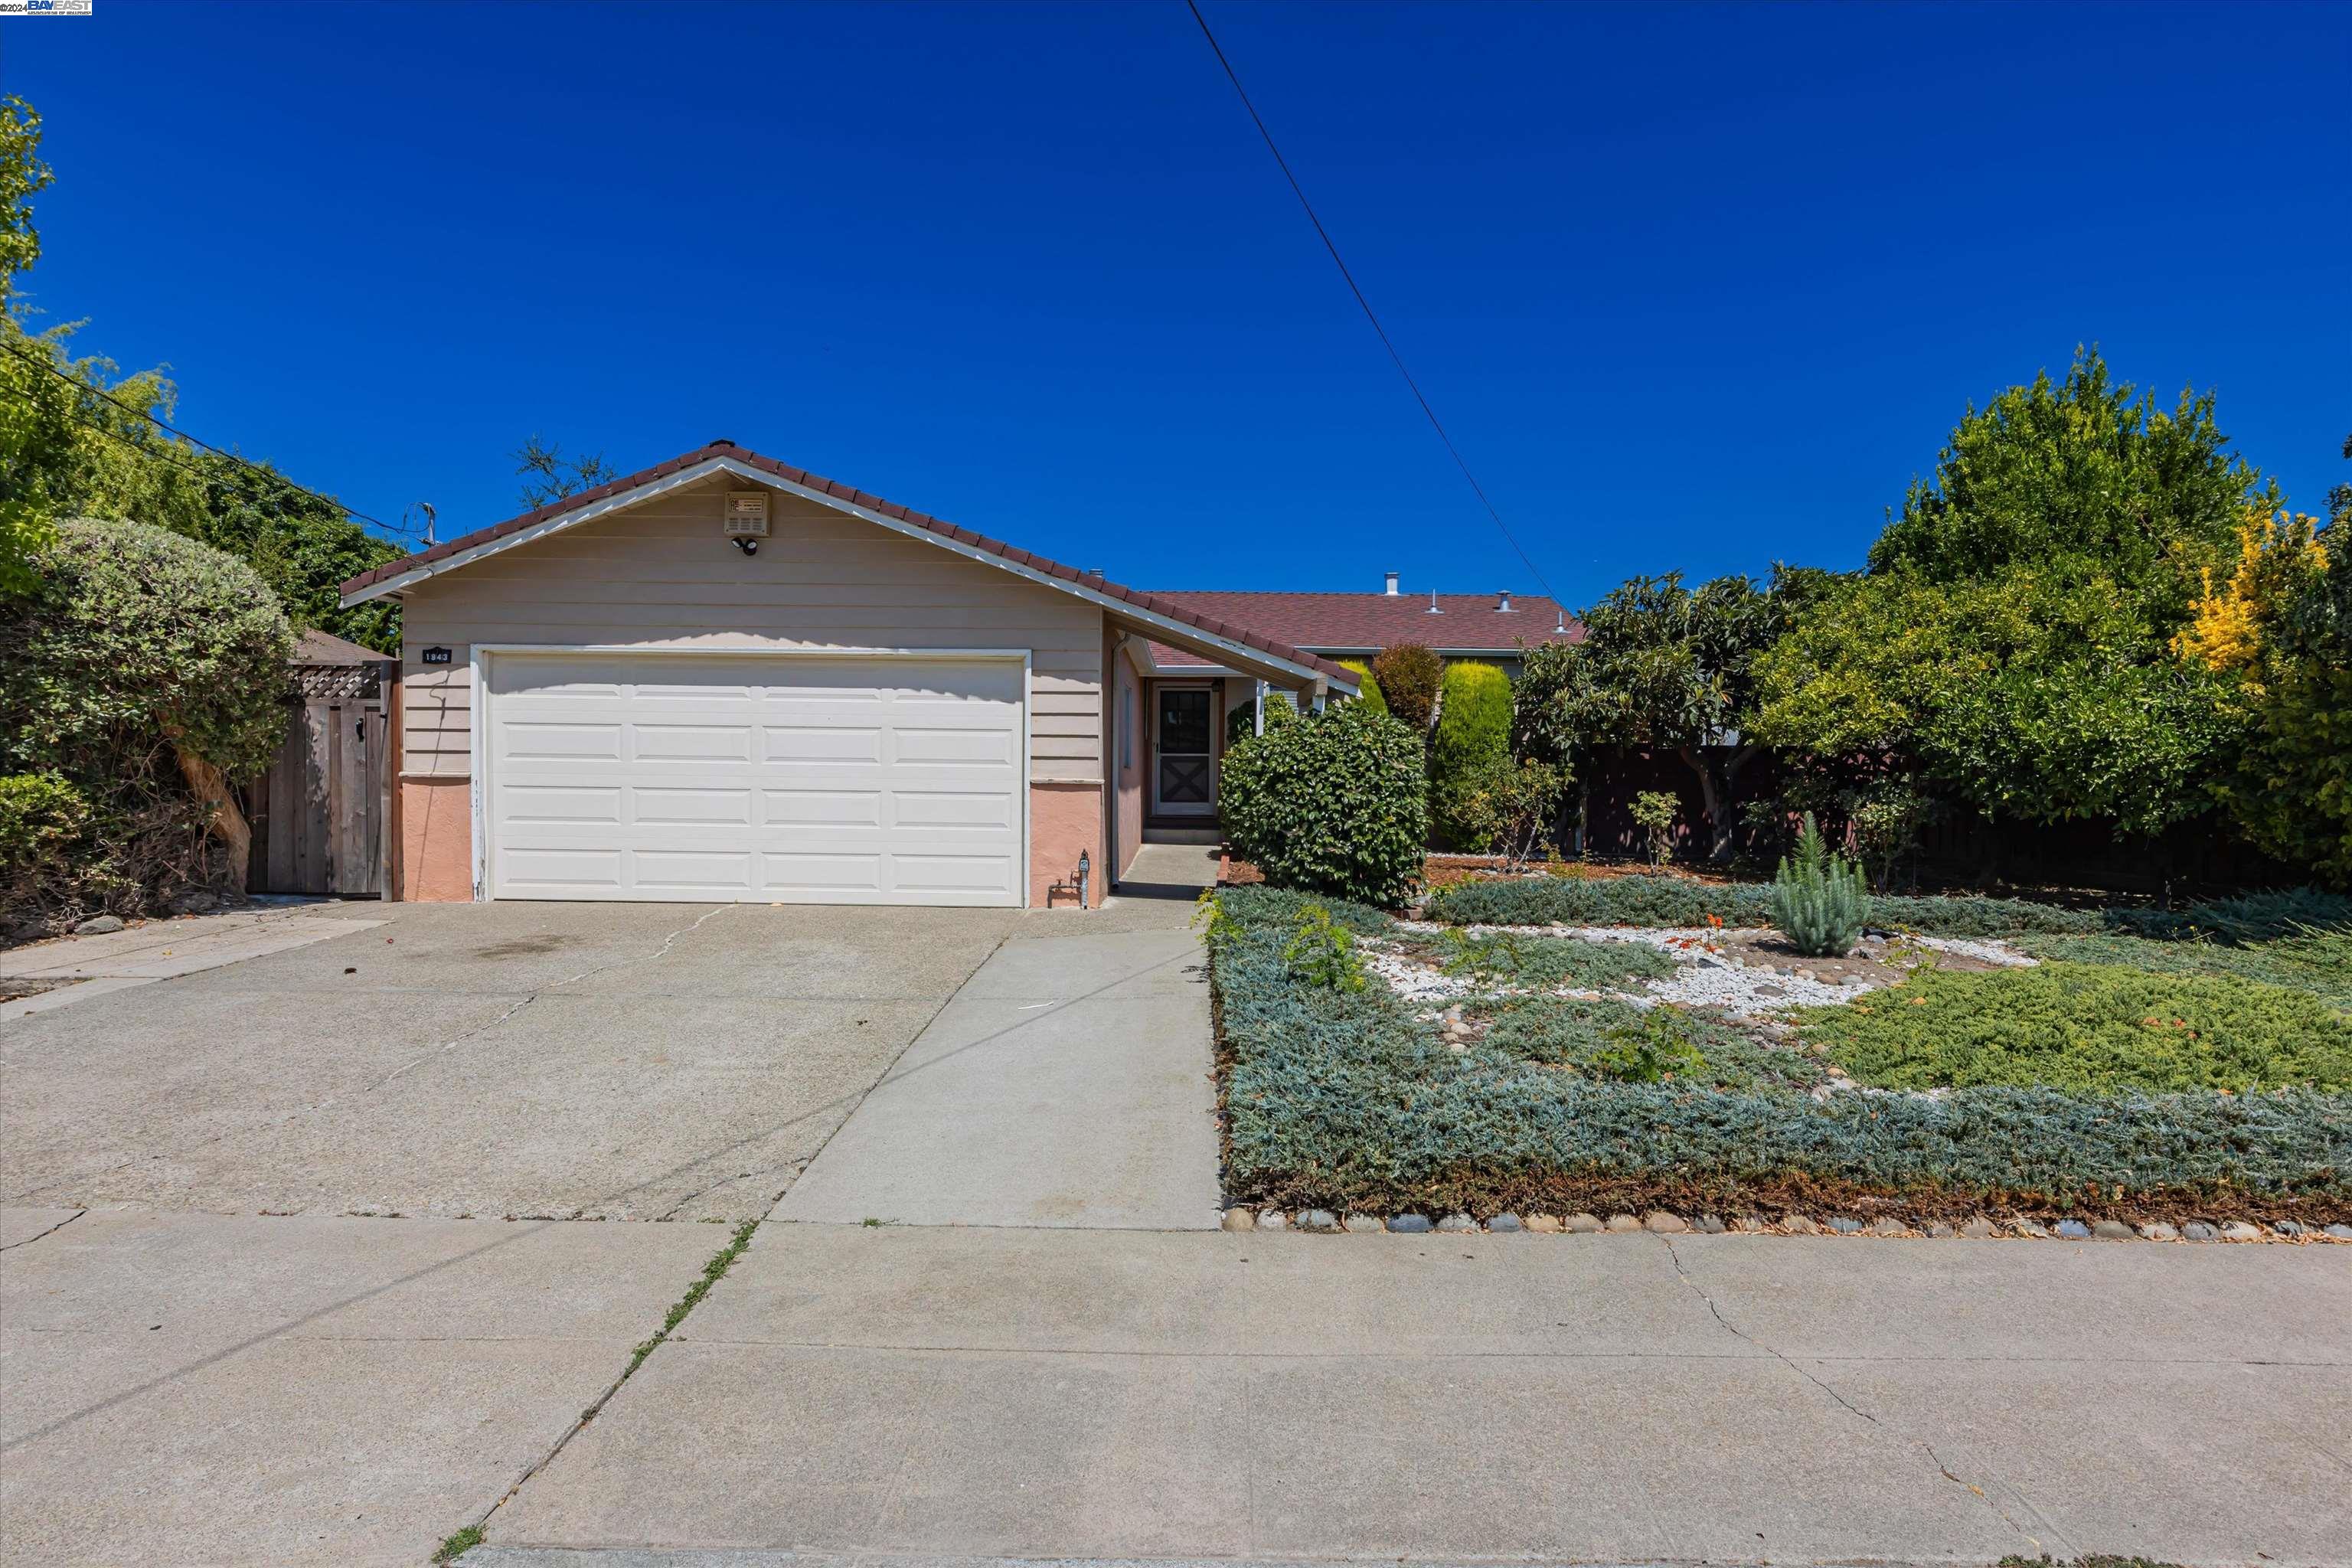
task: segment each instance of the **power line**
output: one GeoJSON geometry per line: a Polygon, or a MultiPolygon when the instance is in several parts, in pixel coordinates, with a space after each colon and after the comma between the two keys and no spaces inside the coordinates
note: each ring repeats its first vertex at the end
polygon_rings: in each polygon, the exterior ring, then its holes
{"type": "MultiPolygon", "coordinates": [[[[125,412],[145,419],[177,438],[236,465],[349,517],[373,525],[388,533],[414,534],[414,527],[392,525],[302,485],[279,473],[236,454],[219,447],[178,428],[150,410],[127,403],[103,388],[80,380],[61,370],[46,355],[34,355],[12,342],[0,342],[10,353],[56,376],[79,392],[95,395],[125,412]]],[[[83,419],[83,423],[104,433],[120,435],[107,427],[83,419]]],[[[180,462],[180,467],[201,477],[211,478],[191,465],[180,462]]],[[[153,448],[142,446],[139,449],[156,455],[153,448]]]]}
{"type": "Polygon", "coordinates": [[[1243,86],[1195,0],[1184,1],[1276,163],[1362,311],[1432,426],[1498,530],[1549,596],[1553,596],[1548,582],[1510,531],[1452,439],[1361,289],[1243,86]]]}

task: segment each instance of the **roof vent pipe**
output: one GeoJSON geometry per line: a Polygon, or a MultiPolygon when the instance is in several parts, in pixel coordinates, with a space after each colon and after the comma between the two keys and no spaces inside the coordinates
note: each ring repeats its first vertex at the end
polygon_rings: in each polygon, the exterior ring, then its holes
{"type": "Polygon", "coordinates": [[[1513,613],[1513,608],[1508,592],[1505,590],[1498,595],[1497,613],[1513,613]]]}
{"type": "Polygon", "coordinates": [[[1400,589],[1400,573],[1393,571],[1385,573],[1385,595],[1390,596],[1398,596],[1400,589]]]}
{"type": "Polygon", "coordinates": [[[1434,615],[1443,613],[1438,603],[1438,595],[1433,589],[1431,593],[1431,601],[1426,613],[1434,615]]]}

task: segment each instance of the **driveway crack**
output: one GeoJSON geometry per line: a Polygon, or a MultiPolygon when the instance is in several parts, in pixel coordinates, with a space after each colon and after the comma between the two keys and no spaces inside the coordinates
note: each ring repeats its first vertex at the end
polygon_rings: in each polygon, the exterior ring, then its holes
{"type": "MultiPolygon", "coordinates": [[[[1882,1432],[1892,1432],[1878,1418],[1846,1396],[1821,1376],[1775,1346],[1748,1334],[1728,1320],[1708,1290],[1685,1268],[1671,1237],[1660,1236],[1678,1277],[1706,1306],[1717,1322],[1734,1337],[1769,1354],[1849,1412],[1882,1432]]],[[[2025,1528],[1990,1491],[1955,1472],[1927,1438],[1913,1433],[1901,1435],[1922,1450],[1943,1478],[1963,1487],[1984,1502],[2008,1527],[2038,1552],[2044,1550],[2042,1540],[2025,1528]]],[[[2035,1522],[2056,1541],[2066,1555],[2078,1554],[2049,1521],[2037,1516],[2035,1522]]]]}
{"type": "Polygon", "coordinates": [[[18,1247],[30,1245],[56,1232],[83,1216],[87,1210],[77,1210],[66,1218],[21,1241],[0,1247],[0,1251],[13,1250],[18,1247]]]}

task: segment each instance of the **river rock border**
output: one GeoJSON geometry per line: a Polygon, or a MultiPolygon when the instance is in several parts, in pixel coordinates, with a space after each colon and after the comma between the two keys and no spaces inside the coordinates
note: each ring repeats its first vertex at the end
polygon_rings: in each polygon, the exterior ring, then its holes
{"type": "Polygon", "coordinates": [[[1286,1231],[1358,1234],[1748,1234],[1857,1236],[1882,1238],[2042,1239],[2200,1243],[2352,1243],[2352,1224],[2313,1226],[2283,1219],[2265,1226],[2244,1220],[2128,1224],[2114,1219],[2089,1221],[2069,1218],[2048,1224],[2032,1218],[1976,1216],[1958,1223],[1937,1222],[1916,1228],[1889,1216],[1867,1223],[1849,1215],[1820,1220],[1791,1213],[1775,1220],[1754,1215],[1727,1219],[1712,1213],[1687,1217],[1658,1210],[1643,1216],[1622,1213],[1601,1217],[1586,1212],[1564,1215],[1499,1214],[1482,1222],[1465,1212],[1436,1217],[1420,1212],[1384,1215],[1314,1209],[1297,1212],[1237,1206],[1223,1210],[1222,1228],[1229,1232],[1286,1231]]]}

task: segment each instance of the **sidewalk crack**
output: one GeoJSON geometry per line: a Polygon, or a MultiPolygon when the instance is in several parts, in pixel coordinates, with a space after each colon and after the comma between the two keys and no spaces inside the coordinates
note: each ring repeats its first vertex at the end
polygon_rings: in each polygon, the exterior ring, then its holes
{"type": "MultiPolygon", "coordinates": [[[[1729,1321],[1708,1290],[1685,1268],[1671,1237],[1661,1236],[1677,1276],[1706,1306],[1717,1323],[1736,1338],[1766,1352],[1813,1385],[1844,1409],[1881,1431],[1893,1433],[1875,1416],[1853,1402],[1821,1376],[1775,1346],[1748,1334],[1729,1321]]],[[[1943,1478],[1966,1489],[1987,1505],[2005,1525],[2039,1552],[2044,1550],[2043,1541],[2026,1529],[1990,1491],[1957,1474],[1927,1438],[1913,1433],[1901,1435],[1922,1450],[1943,1478]]],[[[2037,1516],[2036,1521],[2069,1556],[2078,1554],[2049,1521],[2037,1516]]]]}

